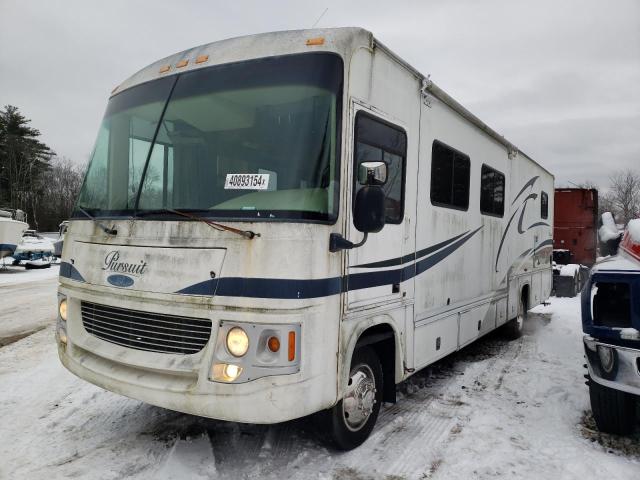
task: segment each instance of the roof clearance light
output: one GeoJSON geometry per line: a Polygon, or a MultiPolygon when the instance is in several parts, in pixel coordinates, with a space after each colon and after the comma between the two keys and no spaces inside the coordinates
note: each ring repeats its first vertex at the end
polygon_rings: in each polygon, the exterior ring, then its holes
{"type": "Polygon", "coordinates": [[[203,63],[208,61],[209,57],[209,55],[200,55],[196,57],[195,63],[198,64],[203,63]]]}
{"type": "Polygon", "coordinates": [[[171,65],[167,65],[160,68],[159,73],[165,73],[169,71],[171,67],[169,66],[171,65]]]}
{"type": "Polygon", "coordinates": [[[176,68],[182,68],[188,65],[189,60],[182,60],[176,64],[176,68]]]}
{"type": "Polygon", "coordinates": [[[306,40],[306,45],[309,46],[318,46],[323,45],[325,40],[324,37],[316,37],[314,38],[310,38],[306,40]]]}

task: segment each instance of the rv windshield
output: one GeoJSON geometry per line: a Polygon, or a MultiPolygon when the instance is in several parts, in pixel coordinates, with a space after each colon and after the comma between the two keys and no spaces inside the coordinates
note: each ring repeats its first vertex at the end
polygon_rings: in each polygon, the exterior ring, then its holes
{"type": "MultiPolygon", "coordinates": [[[[339,56],[327,53],[311,53],[270,58],[216,66],[168,77],[137,86],[111,97],[77,204],[96,217],[118,217],[157,211],[159,215],[168,209],[197,212],[201,216],[215,218],[265,220],[309,220],[331,222],[337,217],[339,172],[338,161],[343,66],[339,56]]],[[[83,216],[76,208],[78,219],[83,216]]]]}

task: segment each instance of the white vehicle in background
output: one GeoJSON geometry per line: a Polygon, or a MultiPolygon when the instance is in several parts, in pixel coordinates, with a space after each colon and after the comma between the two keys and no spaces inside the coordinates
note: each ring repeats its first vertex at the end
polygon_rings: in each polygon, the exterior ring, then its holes
{"type": "Polygon", "coordinates": [[[528,309],[547,299],[551,289],[553,176],[362,29],[342,28],[271,33],[214,42],[167,57],[136,73],[113,91],[65,241],[60,272],[58,338],[59,359],[74,374],[106,389],[170,409],[213,418],[250,423],[277,423],[319,412],[338,448],[355,448],[372,432],[382,401],[395,402],[395,385],[428,365],[501,326],[518,337],[528,309]]]}
{"type": "Polygon", "coordinates": [[[51,264],[54,250],[54,245],[52,240],[41,235],[34,230],[26,230],[22,238],[13,255],[13,265],[23,264],[26,269],[41,268],[49,268],[51,264]]]}
{"type": "Polygon", "coordinates": [[[0,208],[0,258],[2,258],[13,255],[21,239],[23,234],[28,228],[26,221],[26,215],[23,211],[14,209],[0,208]]]}

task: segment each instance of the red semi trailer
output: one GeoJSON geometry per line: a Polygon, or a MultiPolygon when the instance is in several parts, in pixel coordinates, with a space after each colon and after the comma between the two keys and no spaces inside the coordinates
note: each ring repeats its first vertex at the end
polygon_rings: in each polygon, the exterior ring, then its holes
{"type": "Polygon", "coordinates": [[[554,250],[568,250],[571,255],[571,263],[586,265],[590,267],[595,263],[597,254],[598,210],[598,191],[594,189],[570,188],[555,189],[554,216],[554,250]]]}

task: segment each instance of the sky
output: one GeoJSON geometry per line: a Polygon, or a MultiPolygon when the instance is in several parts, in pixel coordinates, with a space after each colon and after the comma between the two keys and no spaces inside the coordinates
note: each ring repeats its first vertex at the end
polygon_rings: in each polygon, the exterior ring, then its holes
{"type": "Polygon", "coordinates": [[[165,56],[198,45],[237,36],[270,31],[310,28],[318,20],[317,27],[360,26],[371,30],[378,39],[436,83],[494,129],[555,174],[557,186],[588,181],[604,187],[611,172],[626,168],[640,169],[640,0],[524,0],[320,1],[293,0],[289,1],[139,0],[0,0],[0,106],[17,105],[54,151],[79,163],[87,161],[111,90],[136,71],[165,56]]]}

